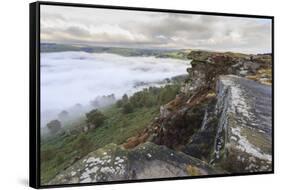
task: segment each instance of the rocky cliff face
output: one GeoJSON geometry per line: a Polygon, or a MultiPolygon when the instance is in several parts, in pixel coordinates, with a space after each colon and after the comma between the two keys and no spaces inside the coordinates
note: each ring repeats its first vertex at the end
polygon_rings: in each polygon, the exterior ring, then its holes
{"type": "Polygon", "coordinates": [[[161,116],[152,124],[155,128],[153,135],[152,142],[170,147],[181,151],[231,173],[267,171],[271,171],[272,140],[271,136],[272,125],[271,84],[263,81],[271,81],[271,63],[267,55],[252,56],[228,53],[226,54],[205,52],[201,53],[196,52],[191,54],[194,59],[192,62],[192,69],[188,70],[189,76],[182,89],[181,101],[180,105],[169,108],[176,99],[161,108],[161,116]],[[266,70],[269,71],[261,75],[257,74],[266,70]],[[255,75],[260,75],[252,80],[255,75]]]}
{"type": "Polygon", "coordinates": [[[164,144],[173,148],[178,148],[183,152],[232,173],[270,171],[272,159],[272,123],[271,86],[261,84],[255,81],[233,75],[223,75],[218,78],[216,85],[216,97],[206,98],[207,96],[196,105],[185,104],[185,106],[164,119],[162,124],[166,129],[157,133],[153,141],[158,144],[164,144]],[[175,147],[170,143],[178,145],[175,147]]]}

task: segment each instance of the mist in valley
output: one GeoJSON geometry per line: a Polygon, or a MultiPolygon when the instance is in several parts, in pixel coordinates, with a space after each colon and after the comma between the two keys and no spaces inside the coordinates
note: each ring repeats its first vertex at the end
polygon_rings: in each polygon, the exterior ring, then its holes
{"type": "Polygon", "coordinates": [[[190,66],[190,62],[186,60],[181,60],[166,58],[144,57],[126,57],[114,54],[102,53],[70,52],[58,52],[54,53],[41,53],[41,127],[45,127],[48,122],[54,119],[58,119],[62,122],[68,122],[73,121],[84,116],[84,113],[92,109],[107,106],[112,104],[119,99],[125,94],[131,95],[135,92],[150,86],[160,86],[165,84],[165,80],[176,76],[186,74],[186,68],[190,66]]]}

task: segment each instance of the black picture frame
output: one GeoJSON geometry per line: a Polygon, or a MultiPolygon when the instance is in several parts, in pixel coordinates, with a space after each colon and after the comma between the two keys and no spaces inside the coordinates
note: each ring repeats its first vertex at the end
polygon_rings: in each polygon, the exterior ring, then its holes
{"type": "Polygon", "coordinates": [[[29,185],[34,188],[47,188],[62,187],[85,186],[92,185],[115,184],[126,183],[145,182],[169,180],[177,180],[202,178],[226,177],[252,175],[269,174],[274,174],[274,16],[255,15],[243,14],[225,13],[211,12],[193,11],[181,10],[161,9],[151,8],[131,7],[100,5],[73,3],[38,1],[39,2],[30,3],[29,16],[30,14],[29,25],[30,52],[29,56],[30,62],[29,69],[30,67],[29,84],[30,87],[29,92],[29,148],[29,185]],[[140,11],[175,13],[205,15],[215,15],[228,17],[261,18],[271,19],[272,33],[271,32],[272,44],[272,171],[263,172],[245,173],[225,174],[201,176],[167,178],[147,179],[124,181],[115,181],[91,183],[85,183],[58,185],[41,185],[40,182],[40,6],[42,5],[68,6],[73,7],[98,8],[109,9],[140,11]]]}

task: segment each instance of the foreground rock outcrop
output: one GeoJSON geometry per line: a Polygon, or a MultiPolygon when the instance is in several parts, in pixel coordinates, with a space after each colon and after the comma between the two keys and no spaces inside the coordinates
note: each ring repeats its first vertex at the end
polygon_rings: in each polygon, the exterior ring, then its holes
{"type": "Polygon", "coordinates": [[[194,176],[217,174],[222,173],[222,171],[217,170],[205,163],[197,159],[180,152],[175,151],[163,146],[159,146],[152,143],[145,143],[133,149],[125,149],[115,144],[110,144],[89,154],[81,160],[77,161],[74,165],[57,175],[54,179],[49,182],[49,184],[60,184],[83,183],[95,182],[112,181],[136,179],[166,178],[169,177],[194,176]]]}

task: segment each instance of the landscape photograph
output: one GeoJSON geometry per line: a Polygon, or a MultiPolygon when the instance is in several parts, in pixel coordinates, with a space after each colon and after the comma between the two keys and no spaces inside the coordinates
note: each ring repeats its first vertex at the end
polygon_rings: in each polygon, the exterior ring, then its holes
{"type": "Polygon", "coordinates": [[[246,174],[269,173],[273,171],[273,158],[272,139],[273,135],[272,84],[273,80],[272,29],[272,19],[267,17],[254,17],[204,14],[112,9],[108,8],[80,7],[52,5],[40,5],[40,179],[41,185],[60,185],[157,179],[190,178],[205,176],[243,175],[246,174]]]}

